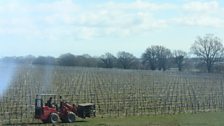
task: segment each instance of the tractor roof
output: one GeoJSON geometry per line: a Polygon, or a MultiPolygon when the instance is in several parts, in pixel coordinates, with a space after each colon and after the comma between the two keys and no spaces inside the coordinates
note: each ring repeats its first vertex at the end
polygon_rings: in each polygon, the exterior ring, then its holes
{"type": "Polygon", "coordinates": [[[81,106],[93,106],[95,104],[93,103],[84,103],[80,104],[77,105],[81,106]]]}
{"type": "Polygon", "coordinates": [[[38,94],[36,95],[43,96],[56,96],[58,94],[38,94]]]}

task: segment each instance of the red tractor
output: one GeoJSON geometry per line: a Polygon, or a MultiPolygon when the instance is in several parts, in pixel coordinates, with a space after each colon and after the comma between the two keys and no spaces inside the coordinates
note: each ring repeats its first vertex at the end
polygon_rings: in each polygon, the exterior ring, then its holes
{"type": "Polygon", "coordinates": [[[60,97],[60,101],[59,105],[55,102],[57,102],[56,97],[58,95],[52,94],[39,94],[41,95],[37,95],[35,101],[35,118],[40,120],[45,123],[58,123],[60,118],[62,122],[70,123],[75,122],[77,116],[81,118],[91,117],[95,116],[95,105],[91,103],[80,104],[77,106],[74,104],[70,104],[62,100],[61,95],[60,97]],[[43,105],[44,97],[46,97],[46,96],[50,97],[50,98],[47,103],[44,104],[46,105],[43,105]]]}

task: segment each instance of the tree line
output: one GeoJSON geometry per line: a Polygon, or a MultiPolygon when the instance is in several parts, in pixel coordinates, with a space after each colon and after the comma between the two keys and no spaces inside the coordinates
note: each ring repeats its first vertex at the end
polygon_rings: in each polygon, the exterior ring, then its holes
{"type": "Polygon", "coordinates": [[[190,54],[181,50],[175,50],[171,51],[171,50],[163,46],[159,45],[154,45],[150,46],[145,50],[140,58],[135,57],[134,55],[126,51],[122,51],[118,52],[116,56],[108,52],[98,57],[93,57],[88,54],[80,55],[76,55],[69,53],[63,54],[56,58],[49,56],[43,56],[35,57],[31,55],[24,57],[5,57],[1,59],[1,61],[8,62],[24,63],[44,65],[50,65],[71,66],[90,67],[111,68],[134,69],[159,70],[165,71],[172,68],[175,68],[180,71],[184,69],[193,69],[197,68],[199,70],[203,70],[209,72],[217,71],[217,70],[221,71],[223,68],[222,64],[222,60],[224,56],[224,48],[222,42],[220,38],[212,34],[205,34],[207,35],[197,37],[195,41],[192,45],[190,49],[190,53],[195,55],[192,57],[187,55],[190,54]]]}

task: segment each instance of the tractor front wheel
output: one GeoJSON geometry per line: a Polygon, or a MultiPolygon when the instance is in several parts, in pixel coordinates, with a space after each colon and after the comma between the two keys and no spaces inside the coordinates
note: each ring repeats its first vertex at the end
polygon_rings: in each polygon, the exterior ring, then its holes
{"type": "Polygon", "coordinates": [[[68,123],[72,123],[75,122],[76,118],[75,114],[73,112],[69,112],[67,116],[67,121],[68,123]]]}
{"type": "Polygon", "coordinates": [[[59,117],[57,113],[51,113],[50,117],[49,118],[49,122],[54,124],[58,122],[59,121],[59,117]]]}

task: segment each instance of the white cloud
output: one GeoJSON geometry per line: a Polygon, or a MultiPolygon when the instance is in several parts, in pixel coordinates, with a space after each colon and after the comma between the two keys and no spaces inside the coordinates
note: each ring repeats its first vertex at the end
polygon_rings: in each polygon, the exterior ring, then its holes
{"type": "Polygon", "coordinates": [[[109,2],[105,4],[97,6],[100,8],[105,8],[111,10],[141,10],[154,11],[167,10],[176,8],[176,5],[168,3],[160,3],[160,4],[146,1],[138,0],[135,1],[130,3],[121,3],[109,2]]]}
{"type": "Polygon", "coordinates": [[[200,2],[196,1],[186,2],[179,9],[177,4],[171,3],[160,3],[138,0],[130,3],[112,2],[104,3],[97,5],[85,6],[80,4],[80,5],[71,0],[64,0],[62,1],[56,1],[48,3],[41,3],[37,4],[13,2],[1,5],[0,12],[0,34],[9,34],[33,37],[40,37],[45,39],[54,40],[61,39],[65,36],[73,36],[82,39],[90,39],[96,37],[115,36],[124,37],[141,34],[146,34],[155,30],[173,26],[174,25],[178,25],[210,27],[224,27],[223,15],[221,14],[223,10],[217,1],[200,2]],[[165,15],[167,12],[172,13],[172,17],[164,17],[159,15],[165,15]],[[179,11],[179,15],[175,14],[179,11]],[[213,13],[218,12],[220,13],[213,13]]]}
{"type": "Polygon", "coordinates": [[[45,3],[35,4],[18,2],[18,1],[9,2],[3,5],[1,5],[0,14],[0,33],[3,34],[7,34],[23,36],[26,38],[38,37],[39,38],[52,39],[53,37],[51,36],[55,36],[55,40],[58,36],[59,38],[65,35],[69,29],[69,27],[67,28],[60,28],[67,25],[73,22],[73,14],[80,8],[71,0],[64,0],[62,1],[56,1],[52,3],[45,3]]]}
{"type": "Polygon", "coordinates": [[[205,15],[197,15],[193,16],[185,16],[173,19],[174,22],[181,25],[192,26],[208,27],[213,27],[217,28],[224,27],[224,20],[221,19],[217,17],[205,15]]]}
{"type": "Polygon", "coordinates": [[[220,10],[220,6],[218,2],[219,1],[210,0],[212,1],[201,2],[203,1],[194,1],[188,2],[183,5],[183,9],[186,11],[199,12],[204,12],[202,13],[209,12],[215,12],[219,10],[220,10]]]}
{"type": "Polygon", "coordinates": [[[205,0],[203,1],[187,1],[187,2],[183,4],[181,9],[182,11],[181,16],[177,17],[175,17],[172,21],[175,23],[180,24],[178,25],[192,26],[207,27],[220,28],[224,27],[224,14],[223,16],[224,10],[218,1],[214,0],[207,1],[205,0]]]}

